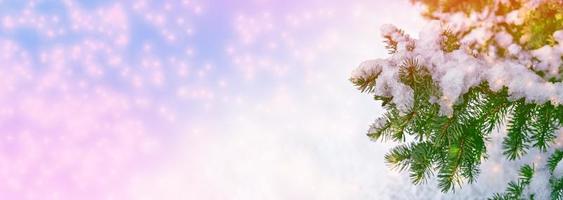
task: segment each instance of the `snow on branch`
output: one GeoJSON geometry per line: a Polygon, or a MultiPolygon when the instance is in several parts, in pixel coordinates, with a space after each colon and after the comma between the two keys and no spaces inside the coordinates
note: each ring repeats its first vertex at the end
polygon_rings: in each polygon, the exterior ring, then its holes
{"type": "MultiPolygon", "coordinates": [[[[442,34],[447,28],[438,21],[433,21],[420,32],[419,39],[414,39],[393,25],[385,25],[381,27],[382,36],[387,39],[388,48],[392,50],[391,56],[386,59],[371,60],[363,63],[353,72],[351,80],[358,80],[373,79],[374,88],[372,92],[378,96],[392,97],[394,102],[403,114],[413,105],[412,89],[401,82],[398,73],[402,62],[407,59],[416,59],[419,65],[429,71],[436,85],[438,85],[442,96],[436,97],[443,115],[452,115],[452,107],[463,94],[467,93],[469,89],[487,81],[492,91],[498,91],[504,87],[508,88],[509,97],[514,100],[524,98],[527,102],[540,104],[550,101],[555,107],[563,101],[563,86],[561,82],[552,83],[537,74],[534,70],[547,71],[554,76],[560,76],[559,68],[563,54],[563,31],[554,32],[554,38],[558,41],[555,46],[547,45],[536,50],[526,51],[513,42],[511,36],[503,32],[493,33],[486,28],[475,29],[461,39],[462,43],[458,49],[448,52],[443,50],[443,39],[442,34]],[[485,43],[494,36],[498,46],[509,48],[510,56],[500,57],[496,54],[487,52],[480,54],[473,49],[476,38],[480,38],[479,43],[485,43]]],[[[490,45],[490,49],[499,48],[490,45]]]]}

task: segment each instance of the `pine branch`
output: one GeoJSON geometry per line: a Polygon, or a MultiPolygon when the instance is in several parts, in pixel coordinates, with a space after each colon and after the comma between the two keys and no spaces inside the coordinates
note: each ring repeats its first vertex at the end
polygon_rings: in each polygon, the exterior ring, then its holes
{"type": "Polygon", "coordinates": [[[392,169],[398,169],[399,171],[403,171],[409,167],[411,162],[413,145],[409,145],[400,145],[395,147],[388,153],[384,157],[386,162],[391,165],[392,169]]]}
{"type": "Polygon", "coordinates": [[[384,141],[391,139],[391,140],[395,140],[396,139],[392,136],[395,131],[393,130],[392,123],[390,122],[398,120],[396,119],[399,115],[398,112],[399,111],[394,108],[390,106],[389,106],[388,110],[390,110],[386,113],[385,113],[383,117],[374,122],[368,131],[368,132],[367,136],[371,138],[374,142],[380,139],[384,141]]]}
{"type": "Polygon", "coordinates": [[[449,153],[448,158],[444,164],[440,166],[440,170],[438,174],[439,187],[441,188],[442,192],[446,192],[451,189],[455,190],[455,185],[462,185],[462,178],[459,172],[459,168],[461,160],[463,153],[465,141],[462,139],[459,146],[455,144],[450,146],[448,153],[449,153]]]}
{"type": "Polygon", "coordinates": [[[390,164],[393,169],[398,169],[399,171],[403,171],[409,168],[411,180],[415,184],[419,184],[425,182],[429,176],[433,174],[432,168],[434,161],[434,157],[435,153],[433,147],[433,145],[427,142],[423,142],[419,143],[412,143],[408,145],[401,145],[394,148],[387,154],[385,155],[385,159],[388,164],[390,164]]]}
{"type": "Polygon", "coordinates": [[[418,184],[426,182],[427,178],[433,175],[432,166],[433,166],[435,151],[432,144],[428,142],[422,142],[416,144],[413,149],[412,154],[412,161],[410,171],[410,175],[411,179],[414,184],[418,184]]]}
{"type": "Polygon", "coordinates": [[[488,85],[486,82],[483,86],[485,89],[482,90],[487,101],[486,105],[483,106],[486,113],[481,116],[483,121],[482,128],[482,132],[486,134],[491,133],[494,129],[499,127],[502,123],[504,119],[508,116],[512,103],[508,100],[508,96],[507,89],[505,88],[498,92],[494,93],[488,89],[488,85]]]}
{"type": "MultiPolygon", "coordinates": [[[[413,91],[411,110],[399,112],[393,101],[393,96],[375,96],[375,100],[380,100],[388,111],[382,119],[374,124],[367,135],[374,140],[392,140],[403,144],[392,149],[384,158],[395,169],[403,171],[408,169],[410,178],[414,184],[422,183],[436,172],[440,189],[444,192],[454,190],[465,182],[473,183],[480,172],[481,161],[487,158],[485,143],[492,131],[507,123],[507,135],[503,141],[503,154],[510,160],[517,159],[526,154],[530,147],[536,148],[544,152],[549,151],[563,120],[563,106],[552,102],[539,104],[530,99],[513,100],[510,95],[518,96],[511,85],[498,91],[492,91],[486,81],[472,87],[453,104],[453,112],[451,116],[443,116],[440,112],[440,106],[436,101],[443,94],[432,76],[442,77],[434,71],[436,62],[430,62],[432,66],[423,66],[414,58],[419,58],[415,49],[415,41],[401,30],[388,25],[383,30],[386,46],[392,56],[385,61],[399,68],[399,80],[413,91]],[[406,142],[407,136],[414,136],[415,140],[406,142]],[[400,56],[406,56],[402,62],[396,59],[400,56]]],[[[512,39],[520,50],[527,52],[538,47],[557,44],[553,37],[554,31],[563,29],[563,2],[548,1],[527,13],[523,25],[510,22],[500,22],[489,27],[493,33],[507,32],[511,36],[503,37],[499,39],[512,39]]],[[[517,59],[515,55],[494,35],[483,40],[481,45],[477,42],[466,44],[460,41],[475,28],[484,26],[477,24],[457,32],[445,29],[441,33],[440,47],[443,53],[449,55],[463,46],[464,50],[470,49],[474,53],[465,53],[478,59],[486,54],[492,53],[502,59],[517,59]]],[[[485,15],[495,15],[504,16],[524,6],[524,2],[510,0],[506,2],[490,1],[469,2],[456,0],[439,1],[433,0],[413,0],[425,3],[432,12],[425,14],[438,20],[440,11],[447,15],[459,11],[467,13],[478,11],[485,15]]],[[[533,167],[527,165],[520,168],[520,178],[510,183],[505,193],[494,195],[492,199],[520,199],[533,174],[533,167]]],[[[547,82],[560,82],[562,74],[553,74],[553,70],[548,72],[535,66],[540,61],[533,57],[528,67],[547,82]]],[[[378,72],[352,81],[363,92],[374,92],[378,72]]],[[[553,199],[560,199],[563,192],[563,180],[552,176],[549,180],[553,199]]],[[[547,167],[553,172],[562,157],[560,149],[549,158],[547,167]]],[[[532,194],[524,198],[534,199],[536,195],[532,194]]],[[[423,63],[428,63],[427,59],[423,56],[423,63]]],[[[563,64],[559,70],[563,71],[563,64]]]]}
{"type": "Polygon", "coordinates": [[[471,121],[474,113],[471,109],[475,102],[479,100],[479,88],[472,88],[469,92],[464,95],[462,103],[454,106],[454,114],[451,118],[447,120],[440,130],[438,140],[435,144],[448,144],[439,149],[443,150],[441,161],[439,165],[440,169],[438,175],[439,186],[443,192],[454,190],[456,185],[461,185],[466,178],[470,182],[474,181],[479,171],[478,166],[485,151],[484,139],[479,130],[474,125],[475,121],[471,121]]]}
{"type": "MultiPolygon", "coordinates": [[[[506,89],[496,92],[490,91],[486,83],[473,88],[461,98],[462,102],[454,106],[454,115],[449,118],[437,114],[438,108],[436,104],[429,104],[428,100],[433,92],[429,90],[422,90],[423,78],[417,70],[415,62],[408,62],[404,65],[407,70],[401,72],[402,81],[414,89],[415,102],[412,111],[401,117],[394,106],[390,104],[385,127],[369,134],[372,139],[391,139],[399,142],[404,141],[405,135],[409,134],[417,136],[418,143],[413,143],[409,146],[402,146],[386,156],[387,162],[403,170],[409,168],[411,179],[415,184],[422,183],[433,174],[432,166],[437,166],[439,185],[443,192],[453,190],[465,181],[474,182],[480,171],[479,166],[482,159],[486,157],[485,137],[506,118],[510,110],[514,110],[514,115],[509,122],[509,130],[512,130],[512,134],[505,138],[504,146],[506,152],[515,146],[524,146],[523,150],[527,149],[528,137],[546,141],[552,141],[546,136],[553,135],[554,129],[543,129],[534,127],[543,127],[542,118],[538,113],[548,109],[556,113],[557,109],[549,104],[536,107],[534,104],[528,104],[521,100],[513,102],[509,101],[506,89]],[[420,135],[420,130],[429,131],[420,135]],[[431,151],[435,156],[427,155],[431,151]],[[422,125],[421,122],[430,122],[422,125]],[[411,157],[418,154],[417,158],[411,157]],[[432,148],[427,148],[429,144],[432,148]]],[[[553,120],[560,116],[556,114],[549,114],[545,119],[552,125],[548,127],[558,127],[559,123],[553,120]]]]}
{"type": "Polygon", "coordinates": [[[521,197],[525,188],[529,185],[534,174],[534,169],[532,166],[528,165],[524,165],[524,166],[520,168],[519,177],[518,181],[511,181],[505,193],[501,194],[497,193],[491,198],[489,199],[498,200],[508,200],[519,199],[523,198],[521,197]]]}
{"type": "Polygon", "coordinates": [[[514,108],[514,113],[511,120],[510,119],[507,132],[507,136],[503,142],[504,154],[511,160],[517,159],[526,153],[527,148],[529,148],[528,142],[530,141],[529,134],[531,131],[529,124],[530,115],[534,112],[535,105],[526,103],[521,99],[515,103],[514,108]]]}
{"type": "Polygon", "coordinates": [[[547,163],[548,169],[549,169],[551,173],[553,173],[558,164],[563,158],[563,150],[557,149],[548,159],[547,163]]]}
{"type": "Polygon", "coordinates": [[[429,103],[431,97],[435,97],[439,95],[439,91],[430,74],[426,68],[420,65],[416,59],[410,58],[404,61],[400,67],[399,73],[401,82],[412,88],[414,93],[413,96],[414,99],[412,111],[407,116],[408,124],[407,128],[409,133],[414,135],[418,141],[423,141],[428,138],[431,132],[431,120],[438,115],[439,108],[438,105],[429,103]]]}
{"type": "Polygon", "coordinates": [[[399,50],[401,43],[399,42],[403,42],[406,43],[401,45],[406,45],[403,47],[407,49],[405,50],[411,51],[415,48],[414,43],[410,37],[406,34],[405,34],[403,30],[395,28],[395,29],[392,33],[388,33],[384,35],[383,36],[385,40],[383,41],[386,45],[385,47],[388,51],[389,54],[393,54],[397,52],[399,50]]]}
{"type": "Polygon", "coordinates": [[[460,48],[460,45],[459,40],[452,30],[447,29],[443,31],[442,32],[442,36],[441,49],[445,52],[451,52],[460,48]]]}
{"type": "Polygon", "coordinates": [[[556,169],[558,164],[562,161],[563,157],[563,150],[559,149],[558,149],[548,158],[547,163],[547,167],[551,175],[549,181],[551,188],[551,198],[554,200],[563,200],[563,177],[557,177],[554,175],[555,169],[556,169]]]}
{"type": "Polygon", "coordinates": [[[367,77],[357,78],[351,78],[349,79],[357,88],[359,90],[362,92],[371,93],[373,92],[376,80],[379,76],[381,73],[382,72],[377,72],[379,73],[371,74],[367,77]]]}
{"type": "Polygon", "coordinates": [[[563,178],[560,178],[558,179],[552,176],[549,181],[551,188],[551,199],[554,200],[563,200],[563,178]]]}
{"type": "Polygon", "coordinates": [[[533,128],[533,134],[531,134],[531,140],[533,143],[533,147],[537,148],[541,151],[545,152],[550,145],[554,141],[556,136],[555,133],[558,128],[560,123],[557,118],[557,111],[554,106],[549,103],[546,103],[537,107],[537,117],[535,123],[530,124],[533,128]]]}

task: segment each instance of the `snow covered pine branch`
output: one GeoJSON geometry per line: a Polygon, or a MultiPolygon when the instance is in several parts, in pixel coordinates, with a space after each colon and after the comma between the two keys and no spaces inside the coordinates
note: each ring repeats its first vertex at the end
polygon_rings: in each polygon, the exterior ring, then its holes
{"type": "Polygon", "coordinates": [[[407,170],[414,184],[422,183],[435,174],[440,188],[444,192],[454,190],[465,182],[474,183],[481,170],[481,162],[487,159],[487,147],[492,134],[503,134],[502,147],[504,156],[510,160],[526,159],[530,163],[521,166],[519,178],[510,183],[505,191],[492,195],[491,199],[563,199],[563,169],[561,160],[563,156],[563,105],[562,61],[563,55],[563,2],[534,0],[529,1],[505,0],[461,1],[421,0],[416,2],[426,7],[424,16],[431,20],[420,33],[417,40],[393,25],[382,25],[381,31],[390,54],[389,58],[364,61],[352,74],[351,81],[363,92],[373,94],[375,99],[381,101],[387,112],[368,129],[368,136],[374,140],[392,140],[400,143],[385,156],[386,161],[399,170],[407,170]],[[549,179],[540,181],[550,192],[534,192],[534,179],[549,179]],[[526,158],[532,149],[536,149],[545,159],[530,159],[526,158]],[[548,175],[534,178],[539,172],[548,175]]]}

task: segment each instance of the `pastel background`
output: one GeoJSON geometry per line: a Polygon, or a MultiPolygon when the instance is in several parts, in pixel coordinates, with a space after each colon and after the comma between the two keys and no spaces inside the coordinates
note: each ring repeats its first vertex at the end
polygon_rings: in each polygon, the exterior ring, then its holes
{"type": "Polygon", "coordinates": [[[0,199],[390,199],[394,195],[409,199],[408,192],[397,193],[393,188],[415,190],[408,182],[406,175],[393,172],[383,163],[383,155],[391,145],[371,142],[365,135],[368,125],[382,113],[380,105],[367,95],[359,93],[347,79],[351,71],[363,60],[387,56],[378,29],[383,23],[393,23],[415,35],[424,24],[417,7],[406,1],[360,0],[182,0],[159,1],[137,0],[110,1],[46,0],[0,0],[0,199]]]}

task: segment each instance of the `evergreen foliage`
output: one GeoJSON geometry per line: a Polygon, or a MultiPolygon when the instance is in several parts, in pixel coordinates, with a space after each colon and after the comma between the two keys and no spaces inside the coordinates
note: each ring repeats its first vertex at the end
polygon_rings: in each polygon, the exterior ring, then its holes
{"type": "MultiPolygon", "coordinates": [[[[469,89],[457,102],[452,102],[453,112],[451,116],[440,115],[440,106],[436,102],[436,98],[443,98],[437,82],[423,65],[415,58],[408,57],[399,66],[400,81],[413,90],[413,105],[406,113],[401,113],[389,95],[374,95],[374,99],[381,101],[387,112],[369,131],[367,135],[373,140],[392,141],[401,143],[385,155],[385,160],[391,167],[400,171],[407,171],[414,184],[425,183],[428,178],[436,176],[438,181],[438,187],[444,192],[454,191],[465,183],[473,183],[479,175],[481,162],[488,158],[486,145],[492,132],[496,130],[507,132],[502,142],[503,154],[510,160],[515,160],[520,158],[533,148],[543,152],[553,152],[549,158],[546,166],[525,165],[520,169],[519,180],[510,182],[505,193],[495,195],[490,199],[534,199],[534,194],[523,197],[523,192],[530,183],[537,168],[548,168],[551,174],[550,182],[552,199],[563,199],[563,177],[554,177],[554,171],[563,158],[563,150],[552,148],[563,120],[563,106],[552,102],[540,103],[531,103],[524,98],[512,99],[506,87],[497,91],[492,91],[487,81],[469,89]],[[498,130],[504,126],[506,130],[498,130]]],[[[498,24],[494,26],[504,27],[515,38],[527,37],[524,48],[535,49],[545,45],[554,44],[553,33],[563,28],[563,3],[554,1],[545,3],[527,14],[524,23],[519,25],[498,24]]],[[[433,12],[462,12],[468,14],[473,11],[479,11],[494,3],[492,0],[472,1],[448,0],[418,0],[429,8],[423,15],[432,19],[433,12]]],[[[372,93],[375,89],[377,79],[381,72],[364,77],[350,79],[361,92],[372,93]]],[[[459,34],[447,30],[442,33],[443,38],[441,46],[444,52],[451,52],[459,48],[459,34]]],[[[391,37],[385,37],[385,44],[390,54],[397,53],[398,43],[391,37]]],[[[518,1],[512,1],[496,12],[508,12],[524,5],[518,1]]],[[[545,81],[561,82],[561,73],[559,76],[545,81]]],[[[398,33],[408,38],[403,32],[398,33]]],[[[542,71],[537,74],[543,77],[542,71]]],[[[477,49],[481,52],[486,50],[477,49]]]]}
{"type": "MultiPolygon", "coordinates": [[[[520,168],[519,175],[519,179],[516,181],[511,181],[508,186],[505,192],[501,194],[497,193],[493,195],[494,196],[489,199],[494,200],[502,200],[525,199],[535,199],[536,194],[533,193],[528,195],[527,198],[523,198],[523,191],[529,186],[532,179],[534,175],[534,167],[529,165],[525,165],[520,168]]],[[[552,191],[550,195],[551,199],[558,200],[563,199],[563,177],[555,177],[553,173],[557,164],[560,162],[563,157],[563,150],[557,150],[549,157],[547,165],[550,174],[549,183],[552,191]]]]}
{"type": "MultiPolygon", "coordinates": [[[[534,174],[534,167],[533,167],[529,165],[525,165],[520,169],[519,174],[519,179],[516,181],[512,181],[507,185],[509,185],[505,193],[501,194],[497,193],[491,198],[489,199],[496,200],[508,200],[521,199],[524,189],[529,185],[534,174]]],[[[530,194],[529,199],[534,199],[534,194],[530,194]]]]}

